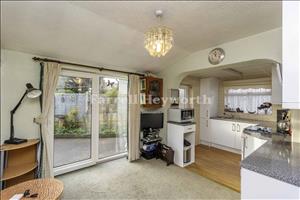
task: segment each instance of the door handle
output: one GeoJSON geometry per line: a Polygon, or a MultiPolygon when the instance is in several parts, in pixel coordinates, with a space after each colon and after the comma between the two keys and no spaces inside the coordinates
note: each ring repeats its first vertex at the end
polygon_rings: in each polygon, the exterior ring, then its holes
{"type": "Polygon", "coordinates": [[[208,120],[206,120],[206,127],[208,127],[208,120]]]}
{"type": "Polygon", "coordinates": [[[237,132],[240,132],[240,126],[241,125],[237,124],[237,132]]]}
{"type": "Polygon", "coordinates": [[[245,152],[247,148],[247,136],[246,135],[241,138],[243,138],[243,142],[242,155],[242,159],[246,158],[245,157],[245,152]]]}
{"type": "Polygon", "coordinates": [[[208,117],[208,110],[206,110],[206,117],[208,117]]]}
{"type": "Polygon", "coordinates": [[[235,124],[232,124],[232,131],[235,131],[236,129],[235,124]]]}

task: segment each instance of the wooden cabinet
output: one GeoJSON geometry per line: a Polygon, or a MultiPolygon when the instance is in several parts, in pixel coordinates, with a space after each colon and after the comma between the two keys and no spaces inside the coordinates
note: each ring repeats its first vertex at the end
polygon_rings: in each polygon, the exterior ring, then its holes
{"type": "Polygon", "coordinates": [[[1,181],[5,183],[5,187],[7,187],[35,178],[35,171],[38,165],[37,162],[37,146],[40,140],[34,139],[29,140],[25,143],[14,145],[16,144],[7,144],[1,145],[1,156],[4,155],[3,170],[3,174],[1,177],[1,181]]]}
{"type": "Polygon", "coordinates": [[[163,88],[163,79],[158,78],[149,76],[147,77],[143,77],[141,80],[141,103],[144,107],[149,108],[158,108],[162,106],[163,88]]]}
{"type": "Polygon", "coordinates": [[[282,61],[283,81],[282,88],[283,86],[282,106],[283,108],[296,109],[300,109],[300,1],[282,1],[282,13],[283,17],[282,22],[282,61]]]}

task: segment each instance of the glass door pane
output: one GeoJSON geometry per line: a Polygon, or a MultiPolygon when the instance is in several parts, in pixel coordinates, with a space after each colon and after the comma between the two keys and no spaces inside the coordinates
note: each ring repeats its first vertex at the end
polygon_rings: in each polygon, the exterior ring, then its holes
{"type": "Polygon", "coordinates": [[[100,93],[99,111],[99,158],[103,158],[115,155],[122,153],[127,152],[127,94],[128,80],[124,78],[119,78],[113,77],[105,76],[99,78],[99,95],[100,93]]]}
{"type": "Polygon", "coordinates": [[[92,123],[91,119],[92,113],[91,99],[92,85],[92,78],[62,75],[59,78],[58,85],[56,89],[54,105],[54,168],[80,161],[86,160],[91,158],[91,137],[92,123]]]}

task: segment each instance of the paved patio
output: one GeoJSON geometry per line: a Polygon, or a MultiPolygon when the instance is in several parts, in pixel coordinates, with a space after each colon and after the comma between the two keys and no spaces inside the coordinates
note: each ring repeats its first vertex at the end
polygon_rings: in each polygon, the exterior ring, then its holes
{"type": "MultiPolygon", "coordinates": [[[[88,159],[91,157],[91,138],[54,138],[54,167],[56,167],[88,159]]],[[[127,151],[127,137],[121,137],[119,138],[103,138],[99,139],[99,146],[98,150],[100,158],[102,158],[122,153],[127,151]]]]}

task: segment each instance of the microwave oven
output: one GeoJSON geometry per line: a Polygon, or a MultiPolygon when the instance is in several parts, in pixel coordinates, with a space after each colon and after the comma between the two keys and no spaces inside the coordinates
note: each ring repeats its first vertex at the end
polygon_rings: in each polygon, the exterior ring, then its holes
{"type": "Polygon", "coordinates": [[[174,108],[170,108],[168,111],[168,121],[171,122],[183,123],[186,122],[193,122],[194,120],[194,109],[188,109],[174,108]]]}

